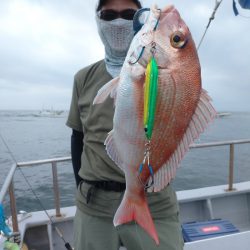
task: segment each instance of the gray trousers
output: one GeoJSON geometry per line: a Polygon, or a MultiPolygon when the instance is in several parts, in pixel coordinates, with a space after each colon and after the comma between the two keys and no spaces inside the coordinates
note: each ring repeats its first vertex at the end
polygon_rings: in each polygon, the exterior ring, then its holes
{"type": "Polygon", "coordinates": [[[177,214],[169,217],[153,220],[159,237],[160,243],[158,247],[154,241],[137,223],[130,223],[121,225],[116,228],[113,225],[112,218],[106,218],[89,215],[84,213],[78,209],[77,210],[74,223],[74,250],[118,250],[121,245],[127,248],[127,250],[183,250],[183,241],[178,216],[177,214]]]}

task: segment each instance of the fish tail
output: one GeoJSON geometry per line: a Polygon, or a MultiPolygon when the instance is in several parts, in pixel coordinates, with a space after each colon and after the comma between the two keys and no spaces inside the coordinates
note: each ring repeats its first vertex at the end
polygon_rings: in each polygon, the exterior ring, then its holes
{"type": "Polygon", "coordinates": [[[125,194],[123,198],[123,199],[115,215],[113,222],[115,226],[116,226],[127,223],[131,221],[136,221],[153,239],[156,243],[158,246],[159,244],[159,240],[157,232],[150,213],[148,205],[146,201],[145,197],[139,197],[140,201],[136,200],[138,201],[136,203],[131,201],[125,194]]]}

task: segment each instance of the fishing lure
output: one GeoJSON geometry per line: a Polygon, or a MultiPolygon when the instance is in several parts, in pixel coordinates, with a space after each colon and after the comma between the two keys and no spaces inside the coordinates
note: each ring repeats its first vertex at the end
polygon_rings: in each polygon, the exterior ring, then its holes
{"type": "Polygon", "coordinates": [[[148,140],[150,140],[152,136],[154,124],[156,107],[157,96],[158,86],[158,67],[156,61],[154,57],[152,57],[146,68],[146,79],[144,93],[144,126],[145,134],[148,140]]]}
{"type": "MultiPolygon", "coordinates": [[[[155,48],[153,44],[152,46],[152,57],[149,62],[146,69],[146,75],[144,91],[144,127],[145,135],[147,139],[147,141],[145,145],[145,149],[143,162],[140,164],[139,169],[139,174],[140,175],[142,171],[145,165],[146,164],[150,173],[151,179],[152,179],[151,183],[146,184],[146,185],[142,183],[146,189],[150,187],[154,184],[154,177],[153,168],[151,164],[150,163],[150,141],[152,137],[154,125],[156,108],[157,104],[158,81],[158,66],[156,61],[154,57],[154,52],[155,48]]],[[[142,182],[140,178],[140,176],[139,175],[139,179],[142,182]]]]}
{"type": "MultiPolygon", "coordinates": [[[[145,148],[143,162],[139,165],[138,178],[146,190],[154,184],[154,174],[152,165],[150,163],[150,150],[151,138],[152,138],[155,119],[156,108],[157,104],[158,82],[158,66],[155,57],[154,57],[156,49],[156,43],[152,41],[150,49],[152,56],[147,65],[146,70],[145,76],[144,95],[144,115],[143,113],[144,127],[145,135],[147,140],[145,144],[145,148]],[[151,178],[151,183],[144,184],[139,176],[142,172],[145,165],[147,165],[151,178]]],[[[131,62],[132,65],[139,61],[146,47],[143,47],[140,54],[138,58],[135,62],[131,62]]],[[[161,14],[161,10],[159,10],[159,16],[157,21],[154,27],[153,31],[155,31],[158,26],[161,14]]]]}

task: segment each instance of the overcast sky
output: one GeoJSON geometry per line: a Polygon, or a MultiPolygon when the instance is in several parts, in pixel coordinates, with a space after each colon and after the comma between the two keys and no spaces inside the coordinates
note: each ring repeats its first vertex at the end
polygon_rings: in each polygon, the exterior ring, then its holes
{"type": "MultiPolygon", "coordinates": [[[[0,109],[41,109],[45,108],[62,109],[69,109],[74,74],[81,68],[102,58],[104,54],[102,45],[97,33],[94,17],[95,0],[0,0],[0,109]]],[[[199,51],[199,55],[202,69],[203,86],[213,99],[215,108],[219,111],[250,111],[250,18],[235,17],[232,8],[232,0],[224,0],[217,12],[215,20],[212,22],[204,41],[199,51]]],[[[215,4],[215,0],[174,0],[170,1],[156,0],[143,0],[144,6],[151,6],[154,2],[160,7],[170,3],[175,5],[188,25],[197,45],[206,26],[215,4]]],[[[239,12],[243,15],[250,17],[250,11],[239,8],[239,12]]]]}

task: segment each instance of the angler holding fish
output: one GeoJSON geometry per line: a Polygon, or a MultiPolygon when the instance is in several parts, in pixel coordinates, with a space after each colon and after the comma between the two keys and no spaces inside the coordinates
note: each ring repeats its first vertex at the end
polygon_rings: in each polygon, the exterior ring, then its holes
{"type": "Polygon", "coordinates": [[[169,184],[174,177],[178,166],[189,146],[199,135],[216,115],[208,96],[201,86],[200,66],[195,46],[189,30],[174,7],[168,6],[160,10],[156,6],[149,10],[138,10],[141,6],[139,1],[108,0],[98,2],[96,19],[99,33],[105,48],[105,59],[79,71],[76,75],[71,106],[67,125],[73,129],[72,142],[72,154],[73,166],[77,167],[80,161],[73,150],[76,145],[76,134],[83,137],[83,147],[79,175],[82,179],[78,186],[77,201],[77,211],[75,221],[75,249],[105,249],[118,250],[120,245],[124,245],[128,250],[142,249],[175,250],[183,250],[183,242],[178,215],[178,207],[175,193],[169,184]],[[137,33],[134,38],[133,25],[137,33]]]}

